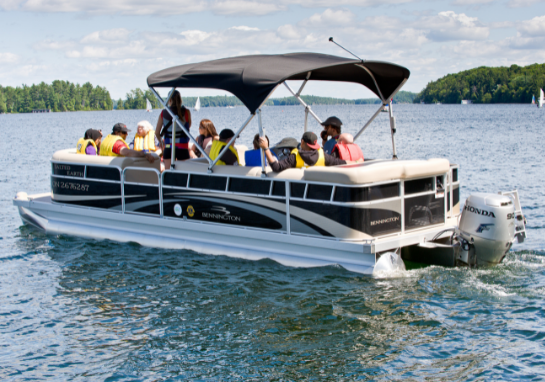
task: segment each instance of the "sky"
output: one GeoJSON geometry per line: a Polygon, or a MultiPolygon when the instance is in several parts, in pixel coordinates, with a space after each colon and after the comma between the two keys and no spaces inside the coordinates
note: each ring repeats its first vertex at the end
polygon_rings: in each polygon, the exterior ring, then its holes
{"type": "MultiPolygon", "coordinates": [[[[127,92],[136,88],[147,89],[146,79],[151,73],[172,66],[240,55],[314,52],[350,57],[348,53],[327,40],[331,37],[363,59],[393,62],[410,69],[411,75],[403,90],[419,92],[430,82],[449,74],[481,66],[495,66],[526,65],[545,62],[545,0],[456,0],[438,1],[416,0],[255,0],[92,0],[0,0],[0,86],[11,86],[63,80],[82,84],[86,82],[106,87],[114,99],[125,98],[127,92]]],[[[373,97],[372,93],[360,85],[313,82],[306,86],[304,94],[356,99],[373,97]]],[[[184,89],[182,96],[226,94],[221,91],[198,89],[184,89]]],[[[288,96],[287,91],[282,88],[273,97],[288,96]]]]}

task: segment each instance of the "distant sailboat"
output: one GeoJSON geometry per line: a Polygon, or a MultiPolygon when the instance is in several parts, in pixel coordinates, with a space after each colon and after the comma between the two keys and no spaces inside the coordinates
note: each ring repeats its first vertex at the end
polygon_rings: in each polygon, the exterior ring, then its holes
{"type": "Polygon", "coordinates": [[[542,108],[544,103],[545,103],[545,95],[543,89],[540,89],[540,96],[537,105],[538,108],[542,108]]]}
{"type": "Polygon", "coordinates": [[[532,100],[531,104],[534,105],[535,105],[535,97],[533,94],[532,99],[532,100]]]}
{"type": "Polygon", "coordinates": [[[146,100],[146,112],[152,112],[152,106],[149,100],[147,98],[146,100]]]}
{"type": "Polygon", "coordinates": [[[194,110],[198,112],[200,110],[201,106],[200,101],[200,97],[198,97],[196,102],[195,105],[194,110]]]}

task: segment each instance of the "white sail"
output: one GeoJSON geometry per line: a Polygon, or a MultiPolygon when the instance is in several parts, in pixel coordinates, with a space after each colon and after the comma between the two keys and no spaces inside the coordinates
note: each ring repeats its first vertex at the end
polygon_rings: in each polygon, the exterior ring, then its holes
{"type": "Polygon", "coordinates": [[[152,112],[152,107],[150,102],[147,98],[146,101],[146,111],[148,112],[152,112]]]}
{"type": "Polygon", "coordinates": [[[538,107],[541,108],[542,108],[544,103],[545,103],[545,97],[543,89],[540,89],[540,95],[538,103],[538,107]]]}
{"type": "Polygon", "coordinates": [[[200,98],[198,97],[196,102],[195,105],[194,109],[195,111],[199,111],[201,106],[200,103],[200,98]]]}

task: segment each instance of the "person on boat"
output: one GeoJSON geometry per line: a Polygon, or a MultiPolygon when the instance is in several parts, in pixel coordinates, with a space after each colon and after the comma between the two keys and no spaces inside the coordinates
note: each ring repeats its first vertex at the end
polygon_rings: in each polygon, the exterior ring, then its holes
{"type": "MultiPolygon", "coordinates": [[[[158,119],[155,134],[160,141],[163,137],[163,158],[166,170],[170,168],[172,155],[172,130],[174,125],[172,115],[165,109],[163,109],[158,119]]],[[[182,105],[182,99],[179,91],[174,91],[168,105],[170,111],[179,118],[185,129],[189,132],[191,125],[191,113],[186,107],[182,105]]],[[[189,151],[189,138],[176,122],[176,136],[175,149],[176,160],[186,160],[190,158],[189,151]]]]}
{"type": "Polygon", "coordinates": [[[129,147],[125,140],[127,137],[130,130],[126,128],[126,124],[118,123],[114,125],[114,126],[111,134],[107,135],[104,139],[101,144],[100,156],[110,156],[133,157],[145,157],[150,163],[154,162],[156,158],[153,154],[131,149],[129,147]]]}
{"type": "Polygon", "coordinates": [[[83,138],[80,138],[77,143],[77,154],[89,155],[93,155],[97,156],[100,149],[102,134],[99,130],[92,129],[88,129],[85,133],[83,138]]]}
{"type": "MultiPolygon", "coordinates": [[[[216,131],[214,124],[208,119],[201,119],[199,126],[199,135],[196,139],[197,143],[203,148],[208,155],[210,154],[211,147],[214,140],[219,140],[219,136],[216,131]]],[[[192,145],[189,152],[191,158],[201,158],[202,154],[195,145],[192,145]]]]}
{"type": "Polygon", "coordinates": [[[272,146],[271,150],[277,157],[279,161],[288,157],[293,149],[298,147],[300,144],[298,140],[294,138],[290,137],[284,138],[273,147],[272,146]]]}
{"type": "Polygon", "coordinates": [[[363,154],[359,146],[354,143],[354,139],[352,135],[348,133],[340,134],[337,142],[332,151],[332,155],[337,158],[354,161],[364,160],[363,154]]]}
{"type": "MultiPolygon", "coordinates": [[[[261,157],[261,150],[259,145],[260,139],[259,134],[255,134],[253,142],[253,150],[247,150],[245,153],[245,166],[252,167],[258,166],[262,166],[261,157]]],[[[267,135],[263,136],[266,138],[268,147],[271,144],[267,135]]],[[[265,162],[265,166],[267,166],[267,159],[265,162]]],[[[276,153],[272,152],[273,155],[276,156],[276,153]]]]}
{"type": "MultiPolygon", "coordinates": [[[[219,140],[214,140],[211,147],[209,156],[214,161],[223,151],[231,139],[236,134],[230,129],[225,129],[220,132],[219,136],[219,140]]],[[[224,153],[220,160],[215,164],[220,165],[231,165],[238,166],[239,162],[238,153],[234,146],[236,139],[229,148],[228,152],[224,153]]]]}
{"type": "Polygon", "coordinates": [[[324,127],[325,135],[323,132],[321,135],[324,140],[331,135],[331,139],[327,140],[323,145],[323,149],[325,153],[331,155],[333,148],[337,143],[337,141],[341,132],[342,121],[335,116],[331,116],[320,124],[324,127]]]}
{"type": "Polygon", "coordinates": [[[301,146],[300,150],[294,148],[288,158],[278,161],[272,154],[268,146],[268,142],[264,137],[260,138],[260,147],[264,149],[267,158],[273,171],[278,172],[291,168],[299,168],[315,166],[327,166],[342,165],[355,162],[338,159],[325,153],[318,143],[316,134],[312,132],[305,132],[301,139],[301,146]]]}
{"type": "Polygon", "coordinates": [[[141,121],[137,124],[137,129],[135,137],[131,143],[129,144],[129,148],[138,151],[143,151],[147,153],[153,152],[158,156],[160,156],[162,152],[161,147],[161,143],[157,138],[153,129],[153,127],[149,121],[145,120],[141,121]]]}

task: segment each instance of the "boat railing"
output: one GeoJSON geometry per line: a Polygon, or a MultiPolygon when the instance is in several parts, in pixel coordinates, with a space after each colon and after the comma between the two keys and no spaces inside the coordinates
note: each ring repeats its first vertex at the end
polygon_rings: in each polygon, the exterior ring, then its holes
{"type": "MultiPolygon", "coordinates": [[[[150,187],[157,188],[158,195],[159,201],[159,216],[163,217],[162,189],[162,177],[160,171],[154,168],[131,167],[127,167],[122,170],[121,184],[122,196],[122,213],[127,213],[125,208],[126,204],[125,191],[125,185],[133,185],[143,187],[150,187]],[[139,182],[126,181],[125,179],[128,171],[135,171],[154,172],[157,176],[157,183],[139,182]]],[[[129,212],[132,213],[150,215],[150,214],[138,212],[129,212]]]]}
{"type": "MultiPolygon", "coordinates": [[[[307,235],[292,228],[293,219],[298,219],[292,208],[303,208],[311,211],[336,207],[356,217],[360,212],[385,209],[399,212],[395,225],[373,229],[374,237],[400,235],[447,223],[448,219],[456,218],[459,207],[459,192],[458,165],[452,165],[446,173],[403,179],[393,179],[364,184],[350,184],[326,182],[317,180],[274,177],[263,178],[256,176],[249,177],[244,175],[170,170],[162,172],[154,168],[130,166],[123,169],[119,166],[52,161],[52,182],[53,200],[58,203],[87,208],[116,210],[123,214],[137,214],[162,218],[184,218],[185,214],[174,216],[172,210],[166,213],[165,192],[175,193],[180,189],[220,198],[224,195],[238,195],[265,200],[270,199],[282,204],[285,215],[284,227],[276,232],[292,235],[307,235]],[[118,207],[111,203],[102,207],[94,206],[87,195],[104,195],[111,201],[117,196],[114,188],[106,183],[119,185],[117,193],[118,207]],[[81,204],[69,198],[73,196],[83,196],[81,204]],[[111,188],[107,195],[103,193],[104,187],[111,188]],[[81,192],[85,188],[90,192],[81,192]]],[[[230,225],[226,222],[218,222],[190,217],[183,220],[204,223],[230,225]]],[[[372,220],[383,219],[375,216],[372,220]]],[[[353,240],[348,236],[342,239],[353,240]]],[[[244,227],[253,228],[251,224],[244,227]]]]}

